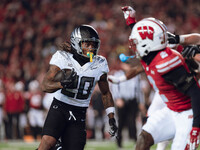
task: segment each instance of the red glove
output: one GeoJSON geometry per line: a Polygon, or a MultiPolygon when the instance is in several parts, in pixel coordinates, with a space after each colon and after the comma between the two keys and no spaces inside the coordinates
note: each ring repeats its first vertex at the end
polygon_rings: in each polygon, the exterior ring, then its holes
{"type": "Polygon", "coordinates": [[[122,11],[123,11],[125,20],[126,20],[126,24],[129,26],[131,24],[136,23],[135,15],[135,11],[132,7],[128,6],[123,6],[125,7],[121,7],[122,11]]]}
{"type": "Polygon", "coordinates": [[[193,127],[190,133],[190,138],[188,144],[186,146],[185,150],[196,150],[197,147],[198,149],[199,143],[199,138],[200,128],[196,127],[193,127]]]}

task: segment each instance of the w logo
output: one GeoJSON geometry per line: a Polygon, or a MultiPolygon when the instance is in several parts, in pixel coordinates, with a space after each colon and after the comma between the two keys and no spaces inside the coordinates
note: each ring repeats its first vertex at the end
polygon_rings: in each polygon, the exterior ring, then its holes
{"type": "Polygon", "coordinates": [[[143,40],[147,38],[151,40],[153,40],[154,29],[150,26],[141,26],[143,27],[138,27],[137,30],[142,39],[143,40]]]}

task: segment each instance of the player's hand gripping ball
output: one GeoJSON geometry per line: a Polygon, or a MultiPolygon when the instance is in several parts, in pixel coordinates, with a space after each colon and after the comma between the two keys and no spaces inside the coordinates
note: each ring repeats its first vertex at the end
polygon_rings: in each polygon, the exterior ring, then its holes
{"type": "Polygon", "coordinates": [[[76,88],[78,79],[77,72],[74,71],[74,68],[70,69],[64,69],[60,70],[56,75],[55,74],[54,81],[60,82],[64,89],[72,89],[76,88]]]}

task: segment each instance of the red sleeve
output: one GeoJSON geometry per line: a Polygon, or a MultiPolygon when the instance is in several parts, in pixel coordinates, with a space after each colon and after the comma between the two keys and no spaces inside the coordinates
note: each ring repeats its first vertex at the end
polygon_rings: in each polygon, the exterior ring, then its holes
{"type": "Polygon", "coordinates": [[[167,56],[163,59],[161,59],[161,61],[155,66],[157,70],[158,73],[162,75],[167,73],[171,71],[172,70],[173,70],[178,67],[184,65],[184,61],[183,58],[178,55],[176,55],[172,54],[167,56]]]}

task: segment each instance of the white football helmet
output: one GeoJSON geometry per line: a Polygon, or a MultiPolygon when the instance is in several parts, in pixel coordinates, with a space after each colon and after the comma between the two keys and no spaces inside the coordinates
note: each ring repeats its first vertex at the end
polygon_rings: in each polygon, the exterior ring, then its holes
{"type": "Polygon", "coordinates": [[[141,57],[145,56],[149,54],[149,52],[161,50],[167,47],[167,29],[166,27],[161,21],[154,18],[145,18],[135,24],[132,30],[131,34],[129,38],[131,48],[134,45],[136,45],[136,52],[139,57],[141,57]]]}

